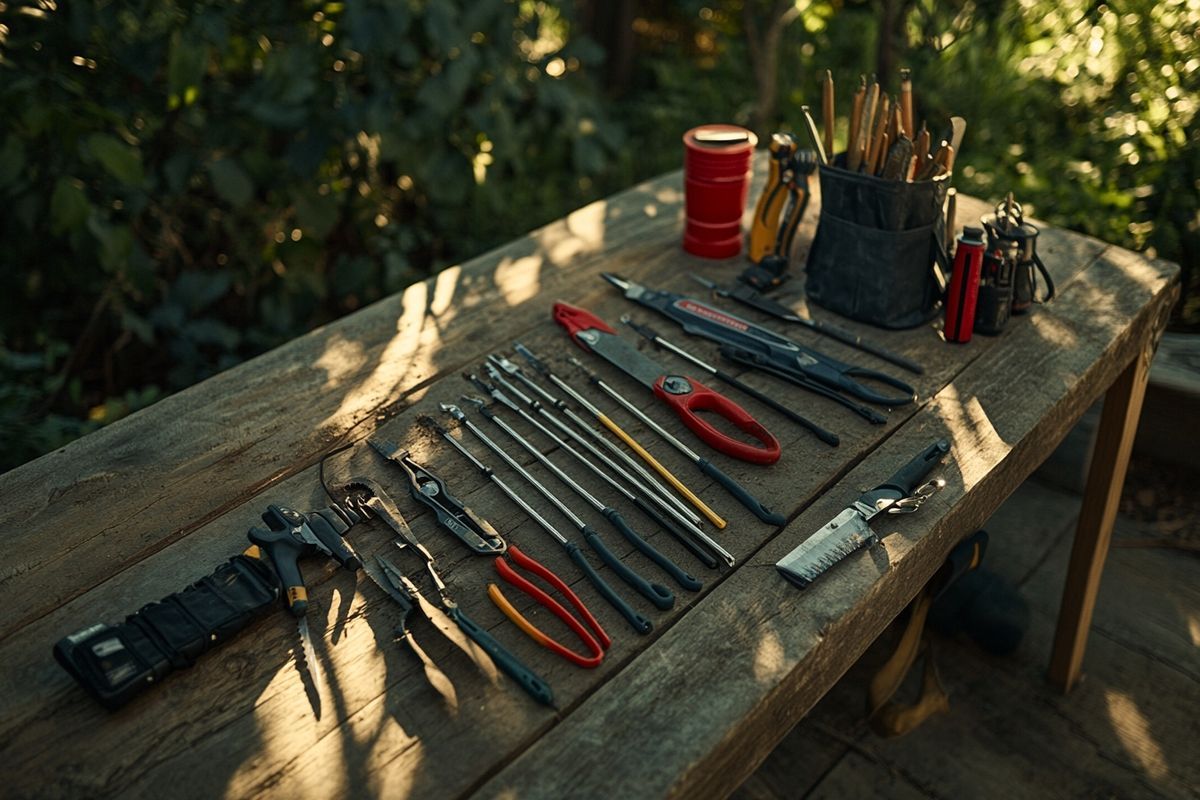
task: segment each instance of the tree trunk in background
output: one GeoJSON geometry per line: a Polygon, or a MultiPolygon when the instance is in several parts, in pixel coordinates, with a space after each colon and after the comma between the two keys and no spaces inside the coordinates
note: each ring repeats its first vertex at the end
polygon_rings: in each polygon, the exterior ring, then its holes
{"type": "Polygon", "coordinates": [[[913,4],[912,0],[881,0],[880,15],[880,22],[877,40],[876,63],[876,73],[882,86],[898,85],[891,82],[908,51],[907,21],[909,13],[913,4]]]}
{"type": "Polygon", "coordinates": [[[601,84],[604,90],[612,97],[623,95],[629,86],[633,70],[635,42],[633,27],[635,12],[633,0],[602,0],[598,2],[584,1],[577,4],[580,26],[583,32],[605,50],[605,60],[601,84]]]}
{"type": "Polygon", "coordinates": [[[760,13],[761,5],[748,0],[743,4],[743,22],[748,42],[748,50],[756,82],[756,103],[751,126],[762,140],[767,136],[776,123],[775,116],[778,97],[778,79],[780,48],[784,29],[799,16],[799,10],[791,0],[775,0],[766,14],[760,13]]]}

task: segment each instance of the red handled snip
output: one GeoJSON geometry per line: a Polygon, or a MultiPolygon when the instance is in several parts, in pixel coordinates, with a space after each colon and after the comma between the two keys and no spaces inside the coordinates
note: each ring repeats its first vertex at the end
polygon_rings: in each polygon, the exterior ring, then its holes
{"type": "Polygon", "coordinates": [[[780,443],[767,429],[737,403],[691,378],[672,373],[618,336],[614,330],[593,314],[583,309],[560,302],[553,305],[554,320],[566,329],[575,342],[584,350],[597,354],[651,390],[655,396],[673,410],[683,423],[708,445],[732,457],[755,464],[773,464],[781,457],[780,443]],[[696,411],[709,411],[719,415],[759,442],[759,446],[748,444],[726,435],[703,419],[696,411]]]}

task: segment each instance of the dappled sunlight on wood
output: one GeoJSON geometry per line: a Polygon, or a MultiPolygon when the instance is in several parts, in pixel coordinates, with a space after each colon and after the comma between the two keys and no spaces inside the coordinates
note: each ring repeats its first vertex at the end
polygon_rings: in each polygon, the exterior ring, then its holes
{"type": "Polygon", "coordinates": [[[950,461],[960,470],[963,489],[967,490],[985,476],[990,468],[987,461],[976,458],[979,453],[1004,454],[1011,448],[998,433],[978,398],[973,396],[963,400],[952,383],[944,389],[937,399],[936,404],[940,415],[946,426],[951,445],[950,461]]]}
{"type": "Polygon", "coordinates": [[[607,201],[597,201],[574,212],[565,218],[566,235],[544,236],[542,243],[546,250],[549,260],[560,267],[567,266],[573,258],[584,253],[598,251],[605,243],[606,222],[609,210],[607,201]]]}
{"type": "Polygon", "coordinates": [[[1194,646],[1200,647],[1200,614],[1193,610],[1180,609],[1181,613],[1185,618],[1191,642],[1194,646]]]}
{"type": "Polygon", "coordinates": [[[313,365],[317,369],[326,373],[326,381],[321,390],[332,389],[340,385],[342,381],[350,378],[364,366],[367,360],[365,349],[361,342],[345,339],[340,334],[333,336],[313,365]]]}
{"type": "Polygon", "coordinates": [[[777,633],[772,630],[767,630],[760,638],[756,647],[754,659],[754,673],[756,681],[762,684],[768,684],[776,682],[787,672],[788,668],[783,645],[777,633]]]}
{"type": "Polygon", "coordinates": [[[1129,695],[1116,689],[1109,689],[1104,693],[1109,716],[1115,734],[1129,756],[1153,779],[1160,780],[1168,776],[1167,763],[1161,747],[1154,739],[1148,721],[1135,702],[1129,695]]]}
{"type": "Polygon", "coordinates": [[[1066,325],[1063,321],[1051,314],[1045,313],[1032,314],[1029,320],[1035,331],[1047,341],[1061,348],[1072,348],[1078,346],[1078,338],[1075,332],[1066,325]]]}
{"type": "MultiPolygon", "coordinates": [[[[410,386],[436,374],[436,356],[442,344],[443,330],[460,312],[454,301],[462,267],[455,266],[444,270],[435,279],[430,293],[430,280],[412,285],[401,295],[402,311],[396,323],[396,333],[384,348],[373,371],[345,394],[340,405],[323,421],[323,425],[334,426],[348,418],[358,420],[370,415],[381,407],[399,399],[401,381],[410,386]]],[[[413,400],[422,396],[424,391],[413,391],[413,400]]],[[[328,353],[328,347],[319,359],[323,361],[328,353]]]]}
{"type": "Polygon", "coordinates": [[[508,306],[516,306],[536,296],[541,287],[540,270],[543,264],[543,257],[538,254],[514,259],[510,258],[503,258],[495,269],[493,276],[494,283],[508,306]]]}
{"type": "MultiPolygon", "coordinates": [[[[263,777],[260,773],[262,764],[286,762],[292,758],[293,753],[304,751],[306,742],[316,737],[315,722],[303,683],[294,658],[278,670],[263,689],[254,712],[254,720],[257,725],[259,746],[257,751],[241,760],[236,770],[229,776],[225,797],[238,798],[254,793],[263,777]]],[[[293,647],[298,650],[299,640],[293,647]]]]}

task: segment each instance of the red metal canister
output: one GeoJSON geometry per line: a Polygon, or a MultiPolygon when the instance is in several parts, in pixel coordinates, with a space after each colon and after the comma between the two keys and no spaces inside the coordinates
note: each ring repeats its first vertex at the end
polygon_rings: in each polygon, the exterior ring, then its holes
{"type": "Polygon", "coordinates": [[[685,250],[700,257],[720,259],[736,256],[742,249],[741,219],[745,208],[750,182],[752,158],[757,139],[751,131],[732,125],[705,125],[688,131],[684,136],[685,152],[684,162],[686,223],[683,244],[685,250]]]}

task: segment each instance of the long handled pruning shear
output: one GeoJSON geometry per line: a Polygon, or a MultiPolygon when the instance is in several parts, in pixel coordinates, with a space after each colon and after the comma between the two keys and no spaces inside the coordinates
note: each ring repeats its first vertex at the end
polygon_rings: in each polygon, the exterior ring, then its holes
{"type": "Polygon", "coordinates": [[[732,400],[691,378],[674,374],[618,336],[614,330],[597,317],[584,309],[559,302],[554,305],[554,318],[583,350],[597,354],[651,390],[658,399],[672,409],[685,425],[707,444],[722,453],[754,464],[773,464],[781,457],[781,446],[777,439],[748,412],[732,400]],[[750,445],[729,436],[712,426],[699,415],[697,411],[711,411],[721,416],[759,442],[760,446],[750,445]]]}
{"type": "Polygon", "coordinates": [[[676,293],[652,290],[631,280],[609,273],[601,273],[604,279],[624,292],[626,298],[652,309],[681,325],[686,332],[713,340],[742,356],[738,360],[774,374],[791,376],[800,385],[817,384],[836,393],[843,392],[866,402],[891,407],[903,406],[917,399],[913,387],[901,380],[869,368],[843,363],[760,326],[705,303],[676,293]],[[887,394],[862,382],[868,380],[898,390],[899,394],[887,394]]]}

